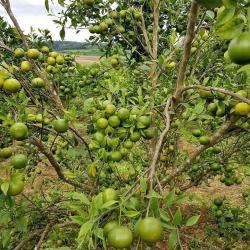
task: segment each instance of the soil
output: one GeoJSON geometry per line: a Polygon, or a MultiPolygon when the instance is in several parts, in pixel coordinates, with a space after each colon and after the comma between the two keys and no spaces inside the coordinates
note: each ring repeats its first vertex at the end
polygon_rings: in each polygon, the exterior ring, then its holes
{"type": "Polygon", "coordinates": [[[85,56],[81,55],[81,56],[76,57],[76,61],[81,64],[88,64],[98,62],[100,57],[98,56],[85,56]]]}

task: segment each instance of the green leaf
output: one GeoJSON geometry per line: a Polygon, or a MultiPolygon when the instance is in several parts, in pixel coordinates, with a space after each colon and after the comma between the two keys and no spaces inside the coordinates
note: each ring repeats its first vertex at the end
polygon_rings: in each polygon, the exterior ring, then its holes
{"type": "Polygon", "coordinates": [[[127,211],[126,210],[125,215],[130,218],[136,217],[141,214],[139,213],[141,212],[136,211],[127,211]]]}
{"type": "Polygon", "coordinates": [[[94,233],[99,239],[104,240],[103,228],[96,228],[94,231],[94,233]]]}
{"type": "Polygon", "coordinates": [[[233,18],[218,29],[216,31],[216,35],[223,39],[231,39],[241,34],[246,20],[244,16],[242,15],[238,15],[233,18]]]}
{"type": "Polygon", "coordinates": [[[196,215],[191,217],[187,220],[186,225],[187,226],[191,226],[195,225],[198,221],[200,217],[200,215],[196,215]]]}
{"type": "Polygon", "coordinates": [[[173,217],[173,221],[174,225],[179,226],[181,224],[182,220],[182,214],[179,208],[178,209],[173,217]]]}
{"type": "Polygon", "coordinates": [[[161,217],[163,221],[168,222],[171,220],[171,219],[168,213],[165,211],[161,209],[159,209],[160,214],[160,218],[161,217]]]}
{"type": "Polygon", "coordinates": [[[83,193],[73,192],[71,196],[72,198],[73,199],[81,201],[81,203],[88,205],[90,204],[90,202],[86,195],[83,193]]]}
{"type": "Polygon", "coordinates": [[[92,228],[94,224],[94,221],[88,221],[82,225],[79,232],[78,236],[78,240],[82,238],[83,239],[84,239],[92,228]]]}
{"type": "Polygon", "coordinates": [[[118,201],[112,200],[110,201],[109,201],[105,203],[101,206],[101,209],[105,209],[110,207],[115,204],[119,202],[118,201]]]}
{"type": "Polygon", "coordinates": [[[60,34],[61,39],[64,40],[65,36],[65,28],[63,26],[62,29],[61,29],[59,34],[60,34]]]}
{"type": "Polygon", "coordinates": [[[48,12],[49,12],[49,0],[45,0],[45,7],[48,12]]]}
{"type": "Polygon", "coordinates": [[[146,197],[150,199],[150,198],[154,198],[161,199],[162,197],[160,194],[154,191],[150,191],[146,197]]]}
{"type": "Polygon", "coordinates": [[[147,182],[146,178],[142,178],[140,181],[140,188],[142,193],[146,193],[147,189],[147,182]]]}
{"type": "Polygon", "coordinates": [[[28,223],[27,218],[26,218],[22,216],[21,217],[17,217],[15,223],[16,221],[16,227],[17,231],[24,232],[28,231],[27,230],[28,223]]]}
{"type": "Polygon", "coordinates": [[[10,214],[8,211],[1,211],[0,214],[0,224],[5,225],[9,224],[7,223],[10,222],[11,219],[10,214]]]}
{"type": "Polygon", "coordinates": [[[168,245],[170,250],[176,249],[177,244],[178,240],[177,230],[172,230],[169,235],[168,241],[168,245]]]}
{"type": "Polygon", "coordinates": [[[234,17],[235,12],[235,8],[229,8],[221,7],[218,12],[218,15],[217,20],[215,24],[216,27],[218,27],[224,24],[234,17]]]}
{"type": "Polygon", "coordinates": [[[174,188],[171,192],[170,191],[164,200],[164,203],[166,207],[168,207],[172,205],[174,200],[175,193],[175,189],[174,188]]]}
{"type": "Polygon", "coordinates": [[[80,225],[82,225],[84,222],[84,220],[82,216],[71,216],[70,219],[74,222],[80,225]]]}
{"type": "Polygon", "coordinates": [[[58,0],[58,2],[63,8],[64,4],[64,0],[58,0]]]}
{"type": "Polygon", "coordinates": [[[180,205],[178,204],[183,204],[185,202],[189,200],[189,196],[184,194],[183,194],[179,196],[178,196],[175,201],[175,204],[180,205]]]}
{"type": "Polygon", "coordinates": [[[177,228],[176,227],[169,224],[163,222],[163,227],[169,230],[176,230],[177,228]]]}
{"type": "Polygon", "coordinates": [[[205,101],[205,100],[201,99],[195,106],[193,110],[194,113],[197,114],[201,114],[203,111],[205,107],[204,103],[205,101]]]}
{"type": "Polygon", "coordinates": [[[1,189],[2,191],[6,196],[9,188],[9,183],[8,182],[4,182],[3,184],[2,182],[1,189]]]}

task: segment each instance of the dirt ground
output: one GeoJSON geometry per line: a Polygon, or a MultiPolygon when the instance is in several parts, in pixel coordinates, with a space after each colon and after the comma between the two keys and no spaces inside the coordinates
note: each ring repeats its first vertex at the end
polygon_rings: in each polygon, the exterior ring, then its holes
{"type": "Polygon", "coordinates": [[[99,56],[85,56],[81,55],[77,57],[76,56],[76,61],[81,64],[87,64],[97,62],[99,61],[99,56]]]}

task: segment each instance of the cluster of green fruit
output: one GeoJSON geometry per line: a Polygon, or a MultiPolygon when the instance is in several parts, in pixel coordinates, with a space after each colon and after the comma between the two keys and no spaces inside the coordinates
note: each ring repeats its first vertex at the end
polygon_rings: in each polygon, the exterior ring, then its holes
{"type": "MultiPolygon", "coordinates": [[[[77,90],[76,85],[73,83],[69,84],[70,80],[65,79],[61,81],[60,80],[59,89],[59,93],[60,97],[76,97],[78,93],[77,90]]],[[[80,83],[79,84],[80,86],[80,83]]]]}
{"type": "MultiPolygon", "coordinates": [[[[213,93],[210,91],[204,90],[200,90],[199,93],[201,98],[206,100],[209,103],[207,107],[207,111],[212,115],[214,115],[218,117],[223,117],[230,111],[231,114],[231,108],[234,113],[234,114],[240,116],[246,116],[248,115],[250,111],[250,107],[247,103],[239,102],[231,98],[229,101],[229,105],[226,105],[224,101],[227,98],[226,95],[218,92],[214,97],[213,93]]],[[[236,94],[246,98],[248,97],[248,92],[245,90],[239,90],[236,94]]]]}
{"type": "Polygon", "coordinates": [[[155,135],[155,129],[152,127],[150,127],[151,123],[151,115],[140,115],[138,110],[134,109],[130,111],[126,108],[121,108],[117,110],[116,106],[112,104],[108,99],[101,104],[101,110],[96,110],[92,117],[92,121],[94,122],[92,129],[93,129],[92,143],[90,144],[90,148],[93,149],[105,148],[107,150],[106,159],[109,161],[118,162],[122,160],[122,158],[127,156],[129,151],[133,147],[134,143],[140,141],[142,137],[148,140],[152,139],[155,135]]]}
{"type": "MultiPolygon", "coordinates": [[[[63,66],[66,58],[68,62],[69,61],[73,60],[71,56],[64,57],[57,52],[53,51],[54,52],[50,52],[49,48],[45,46],[41,47],[41,52],[37,49],[32,48],[26,52],[21,48],[15,49],[14,53],[14,57],[21,60],[20,67],[21,71],[26,72],[31,72],[33,67],[32,60],[40,60],[46,68],[46,72],[54,74],[61,72],[59,71],[65,72],[69,71],[67,65],[63,66]],[[25,61],[21,59],[24,57],[28,58],[25,61]]],[[[16,93],[20,91],[22,87],[21,83],[17,79],[13,78],[4,78],[0,77],[0,90],[1,88],[8,93],[16,93]]],[[[45,80],[40,77],[36,77],[31,80],[31,86],[34,88],[45,88],[45,80]]]]}
{"type": "MultiPolygon", "coordinates": [[[[245,207],[233,206],[227,202],[226,197],[219,197],[214,199],[213,204],[211,208],[211,214],[213,219],[214,217],[216,222],[217,228],[213,228],[215,236],[220,236],[226,243],[227,241],[230,248],[234,242],[239,242],[237,241],[242,239],[247,240],[249,239],[250,235],[249,215],[245,207]]],[[[244,192],[242,197],[246,198],[245,195],[248,195],[248,192],[244,192]]]]}
{"type": "MultiPolygon", "coordinates": [[[[106,239],[109,246],[119,249],[128,248],[132,246],[134,236],[130,228],[125,226],[121,226],[117,221],[110,221],[104,225],[103,229],[104,235],[106,239]]],[[[148,217],[141,219],[136,223],[135,228],[135,236],[138,237],[147,244],[151,245],[159,241],[163,236],[163,228],[162,224],[160,220],[154,217],[148,217]]],[[[108,202],[115,201],[119,200],[118,196],[117,191],[111,188],[106,188],[102,193],[103,202],[104,204],[108,202]]]]}
{"type": "MultiPolygon", "coordinates": [[[[12,196],[18,195],[19,194],[23,191],[24,187],[24,182],[22,174],[16,172],[14,173],[10,173],[8,180],[0,180],[0,184],[2,191],[5,190],[5,194],[12,196]]],[[[0,159],[4,159],[5,160],[11,157],[10,163],[11,167],[17,170],[18,170],[22,169],[26,167],[28,163],[28,159],[26,155],[24,154],[15,154],[12,158],[13,152],[13,148],[11,147],[8,147],[0,149],[0,159]]],[[[22,123],[16,123],[11,126],[10,130],[10,134],[12,138],[18,141],[22,141],[26,139],[28,135],[28,129],[26,125],[22,123]]]]}
{"type": "MultiPolygon", "coordinates": [[[[189,174],[191,180],[193,181],[197,180],[197,177],[202,176],[207,176],[208,174],[208,177],[220,176],[220,182],[225,184],[226,186],[230,186],[234,184],[239,185],[241,184],[243,180],[243,176],[237,174],[238,165],[230,164],[232,163],[222,164],[218,162],[214,162],[210,164],[209,164],[208,168],[205,168],[198,164],[194,164],[190,169],[189,174]]],[[[218,152],[217,150],[216,148],[216,152],[218,152]]]]}
{"type": "MultiPolygon", "coordinates": [[[[5,160],[11,157],[10,162],[11,169],[12,168],[18,170],[22,169],[26,167],[28,163],[28,159],[26,155],[24,154],[17,154],[13,155],[13,148],[9,147],[8,148],[4,148],[0,149],[0,159],[4,159],[5,160]]],[[[7,194],[11,196],[15,196],[19,194],[23,191],[24,187],[23,177],[18,173],[13,173],[9,176],[8,180],[4,180],[0,179],[0,194],[1,192],[1,185],[4,183],[8,183],[9,185],[7,192],[7,194]]],[[[6,162],[3,164],[7,164],[6,162]]]]}
{"type": "Polygon", "coordinates": [[[24,178],[22,174],[16,172],[16,173],[11,174],[8,179],[9,180],[1,180],[0,178],[0,194],[5,191],[2,190],[6,188],[3,187],[4,184],[4,187],[7,187],[7,190],[5,194],[6,194],[10,196],[15,196],[23,192],[24,188],[24,178]]]}
{"type": "Polygon", "coordinates": [[[203,135],[201,134],[203,134],[202,130],[198,129],[194,129],[192,132],[193,136],[197,137],[200,144],[202,145],[206,145],[210,144],[210,140],[209,136],[203,135]]]}
{"type": "Polygon", "coordinates": [[[213,163],[211,167],[213,169],[219,169],[215,171],[220,171],[221,176],[219,180],[227,186],[230,186],[234,184],[239,185],[241,184],[244,178],[244,177],[236,173],[239,166],[232,163],[227,163],[226,165],[222,165],[218,163],[213,163]]]}
{"type": "MultiPolygon", "coordinates": [[[[106,16],[106,17],[103,21],[98,24],[93,25],[89,27],[89,29],[90,33],[94,33],[101,34],[105,33],[109,30],[112,34],[122,34],[126,32],[125,26],[126,28],[125,22],[129,22],[132,20],[140,21],[142,14],[139,10],[133,8],[129,8],[129,9],[117,11],[112,11],[109,16],[106,16]]],[[[135,32],[131,30],[131,31],[127,32],[130,37],[134,37],[135,36],[135,32]]]]}
{"type": "Polygon", "coordinates": [[[35,115],[31,113],[27,114],[27,121],[30,122],[37,123],[38,125],[41,124],[45,125],[49,125],[51,121],[50,120],[49,118],[42,114],[39,114],[35,115]]]}

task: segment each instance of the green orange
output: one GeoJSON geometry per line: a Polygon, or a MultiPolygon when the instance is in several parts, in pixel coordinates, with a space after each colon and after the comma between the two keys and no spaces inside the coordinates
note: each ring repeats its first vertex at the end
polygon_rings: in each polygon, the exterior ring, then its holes
{"type": "Polygon", "coordinates": [[[13,93],[18,93],[16,92],[20,91],[21,87],[22,87],[19,81],[13,78],[11,78],[6,80],[5,80],[3,84],[3,88],[6,92],[13,93]]]}
{"type": "Polygon", "coordinates": [[[11,160],[12,167],[13,166],[15,167],[13,168],[20,169],[21,169],[27,166],[28,163],[28,159],[26,155],[22,154],[16,154],[18,155],[14,155],[11,160]]]}
{"type": "Polygon", "coordinates": [[[163,227],[161,222],[159,219],[152,217],[146,217],[138,222],[136,229],[136,231],[140,238],[144,241],[150,243],[154,243],[158,241],[162,238],[163,234],[163,227]]]}
{"type": "Polygon", "coordinates": [[[28,129],[26,125],[24,123],[18,122],[11,126],[10,131],[11,136],[16,140],[18,140],[18,141],[26,139],[28,134],[28,129]]]}

